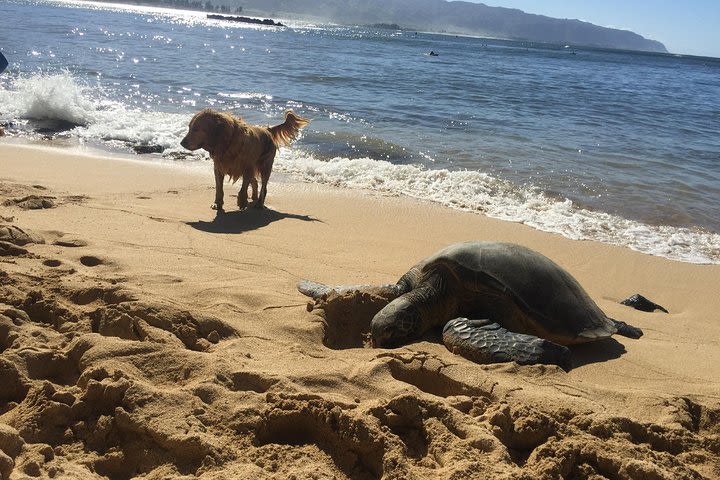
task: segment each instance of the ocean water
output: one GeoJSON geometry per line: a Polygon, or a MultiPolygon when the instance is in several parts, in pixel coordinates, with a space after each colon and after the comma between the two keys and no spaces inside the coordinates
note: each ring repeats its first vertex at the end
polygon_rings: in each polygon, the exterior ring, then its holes
{"type": "Polygon", "coordinates": [[[313,120],[292,149],[282,149],[274,168],[306,181],[410,196],[527,225],[573,238],[597,240],[684,262],[720,263],[720,60],[482,39],[416,32],[283,21],[287,27],[269,27],[206,19],[206,13],[100,3],[0,0],[0,49],[11,64],[0,77],[0,120],[9,135],[4,141],[40,141],[50,138],[69,146],[101,148],[126,154],[135,145],[160,145],[165,151],[145,158],[184,166],[210,164],[205,152],[188,153],[178,145],[194,112],[207,106],[231,112],[257,124],[279,124],[287,107],[313,120]]]}

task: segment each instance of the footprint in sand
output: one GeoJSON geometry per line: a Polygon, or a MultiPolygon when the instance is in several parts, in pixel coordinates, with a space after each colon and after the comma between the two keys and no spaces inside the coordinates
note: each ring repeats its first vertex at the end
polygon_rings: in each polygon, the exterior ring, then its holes
{"type": "Polygon", "coordinates": [[[88,255],[80,257],[80,262],[85,266],[90,267],[94,267],[106,263],[101,259],[100,258],[93,256],[88,255]]]}
{"type": "MultiPolygon", "coordinates": [[[[321,470],[338,469],[344,474],[343,478],[371,479],[376,480],[383,478],[385,466],[382,462],[389,444],[398,444],[374,426],[356,418],[336,404],[319,398],[313,399],[267,394],[268,408],[260,414],[258,422],[254,429],[256,442],[262,455],[262,447],[273,445],[287,452],[291,451],[280,446],[296,447],[301,445],[316,448],[324,453],[330,462],[324,465],[317,465],[321,470]]],[[[302,462],[302,457],[297,461],[288,454],[287,459],[288,463],[302,462]]]]}
{"type": "Polygon", "coordinates": [[[42,244],[46,242],[42,237],[29,230],[24,230],[16,226],[10,225],[0,225],[0,241],[4,241],[18,246],[22,246],[33,243],[38,244],[42,244]]]}
{"type": "Polygon", "coordinates": [[[27,254],[28,250],[17,246],[11,243],[0,240],[0,257],[5,256],[18,256],[27,254]]]}
{"type": "Polygon", "coordinates": [[[79,239],[63,239],[61,240],[57,240],[52,244],[59,246],[71,248],[84,247],[88,245],[86,241],[79,239]]]}
{"type": "Polygon", "coordinates": [[[27,210],[47,209],[56,207],[54,200],[56,197],[48,196],[29,195],[21,198],[10,199],[5,202],[5,205],[10,206],[16,206],[22,209],[27,210]]]}

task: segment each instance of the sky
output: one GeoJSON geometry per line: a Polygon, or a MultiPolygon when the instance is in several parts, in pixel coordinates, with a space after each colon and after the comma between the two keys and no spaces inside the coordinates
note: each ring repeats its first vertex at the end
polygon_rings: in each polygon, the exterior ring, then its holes
{"type": "Polygon", "coordinates": [[[471,0],[475,3],[519,9],[529,13],[534,13],[556,18],[578,19],[602,26],[630,30],[647,38],[662,42],[671,53],[716,57],[720,57],[720,0],[516,0],[471,0]]]}

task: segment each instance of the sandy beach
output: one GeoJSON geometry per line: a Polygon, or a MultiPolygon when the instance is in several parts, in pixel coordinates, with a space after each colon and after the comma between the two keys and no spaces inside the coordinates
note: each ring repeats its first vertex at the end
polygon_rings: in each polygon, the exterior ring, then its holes
{"type": "Polygon", "coordinates": [[[0,150],[0,479],[24,478],[383,479],[671,479],[720,478],[720,266],[681,263],[599,243],[579,241],[421,201],[303,183],[277,173],[271,178],[266,210],[236,211],[233,186],[226,185],[226,214],[215,218],[211,164],[190,168],[5,143],[0,150]],[[644,336],[637,340],[621,337],[573,348],[573,367],[568,373],[556,366],[478,365],[449,352],[439,340],[429,339],[392,350],[368,348],[363,335],[377,305],[359,298],[322,310],[297,291],[296,284],[306,278],[329,284],[393,283],[419,260],[452,243],[466,240],[512,241],[542,252],[571,273],[609,316],[643,328],[644,336]],[[670,313],[637,311],[618,302],[637,292],[665,307],[670,313]]]}

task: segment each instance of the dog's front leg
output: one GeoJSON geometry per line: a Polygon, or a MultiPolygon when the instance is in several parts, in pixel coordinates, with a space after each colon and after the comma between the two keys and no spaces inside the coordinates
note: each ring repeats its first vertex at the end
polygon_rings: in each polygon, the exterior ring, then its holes
{"type": "Polygon", "coordinates": [[[211,208],[219,211],[223,211],[223,202],[224,194],[223,187],[224,175],[216,166],[214,170],[215,180],[215,202],[211,208]]]}

